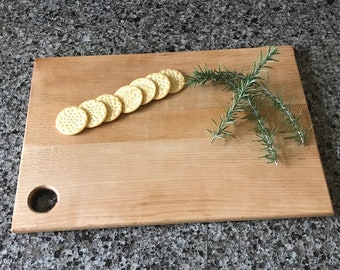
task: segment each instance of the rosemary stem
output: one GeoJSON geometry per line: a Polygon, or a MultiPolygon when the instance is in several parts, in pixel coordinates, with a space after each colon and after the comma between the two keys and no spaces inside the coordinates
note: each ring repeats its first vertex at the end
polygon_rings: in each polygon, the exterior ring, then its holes
{"type": "Polygon", "coordinates": [[[260,139],[259,142],[265,147],[264,150],[265,150],[267,154],[263,156],[265,158],[271,163],[278,165],[278,148],[274,138],[274,132],[268,128],[266,127],[265,120],[260,113],[257,105],[253,97],[248,97],[247,100],[251,109],[251,113],[254,115],[256,124],[256,128],[254,129],[257,135],[260,139]]]}
{"type": "MultiPolygon", "coordinates": [[[[212,131],[208,130],[211,134],[212,138],[211,142],[212,142],[216,139],[220,138],[233,137],[233,136],[230,131],[227,130],[231,123],[232,124],[236,124],[236,115],[240,110],[239,106],[241,102],[244,98],[243,95],[237,95],[236,99],[234,96],[232,105],[226,111],[224,115],[220,117],[220,122],[216,130],[212,131]]],[[[216,120],[212,122],[216,123],[216,120]]],[[[233,95],[235,96],[236,94],[233,95]]]]}
{"type": "Polygon", "coordinates": [[[272,57],[276,56],[275,55],[279,54],[279,52],[277,48],[273,47],[268,47],[266,55],[265,54],[264,58],[261,52],[260,59],[260,60],[254,64],[253,70],[251,74],[253,78],[258,79],[260,71],[264,68],[267,63],[273,61],[278,61],[272,57]]]}
{"type": "Polygon", "coordinates": [[[305,145],[306,143],[307,131],[303,128],[299,122],[299,117],[295,116],[291,110],[290,106],[285,103],[282,99],[278,97],[273,95],[269,89],[262,83],[261,86],[262,93],[269,98],[272,102],[275,108],[276,108],[283,114],[290,125],[294,131],[296,135],[294,138],[297,140],[300,145],[305,145]]]}
{"type": "Polygon", "coordinates": [[[186,83],[187,86],[202,85],[203,85],[209,81],[220,82],[224,84],[230,88],[232,90],[231,88],[235,88],[235,86],[239,80],[244,78],[244,75],[235,71],[234,72],[227,70],[221,70],[220,66],[217,70],[213,69],[209,69],[208,67],[203,68],[199,66],[188,79],[186,83]]]}

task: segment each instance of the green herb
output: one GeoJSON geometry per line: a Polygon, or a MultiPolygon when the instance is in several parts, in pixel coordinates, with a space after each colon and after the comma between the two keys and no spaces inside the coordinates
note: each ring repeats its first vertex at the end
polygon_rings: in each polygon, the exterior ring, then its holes
{"type": "Polygon", "coordinates": [[[298,116],[294,115],[291,110],[291,104],[287,104],[283,101],[282,97],[274,96],[268,88],[262,83],[261,82],[260,89],[264,95],[268,97],[272,102],[275,109],[276,109],[282,113],[284,118],[287,123],[287,127],[292,130],[295,134],[293,136],[287,137],[285,138],[294,139],[301,145],[305,145],[307,140],[308,131],[312,128],[310,127],[307,129],[302,126],[299,122],[299,119],[301,115],[301,110],[298,116]]]}
{"type": "Polygon", "coordinates": [[[273,163],[277,165],[278,163],[278,148],[275,139],[275,135],[277,131],[277,127],[271,130],[266,126],[266,122],[264,118],[262,116],[259,111],[259,106],[256,101],[257,100],[253,97],[249,97],[248,100],[251,109],[251,113],[253,114],[255,121],[255,126],[254,130],[256,134],[260,139],[258,140],[264,148],[262,149],[267,153],[262,157],[267,159],[268,162],[273,163]]]}
{"type": "Polygon", "coordinates": [[[265,119],[260,112],[260,108],[265,99],[263,97],[270,100],[273,108],[281,113],[289,130],[293,131],[294,135],[289,137],[294,139],[301,145],[305,145],[307,140],[307,136],[309,129],[304,128],[299,122],[300,115],[295,116],[291,109],[291,105],[285,103],[281,97],[273,95],[263,82],[264,81],[260,74],[261,70],[272,68],[266,65],[270,62],[277,61],[274,57],[280,53],[276,47],[268,47],[266,54],[260,54],[259,60],[254,62],[251,72],[247,74],[234,71],[230,71],[226,69],[222,70],[220,66],[218,69],[209,69],[206,65],[204,68],[198,67],[188,79],[186,84],[188,86],[203,85],[210,81],[224,84],[228,90],[233,91],[233,97],[232,102],[225,110],[224,114],[220,116],[219,121],[213,120],[216,127],[215,130],[207,130],[211,135],[213,141],[216,139],[234,138],[234,136],[228,129],[231,125],[235,125],[238,119],[237,115],[240,111],[248,113],[249,119],[253,119],[255,123],[254,131],[259,138],[258,140],[263,147],[265,153],[262,157],[271,163],[278,164],[278,147],[274,137],[280,128],[276,127],[270,129],[265,119]]]}

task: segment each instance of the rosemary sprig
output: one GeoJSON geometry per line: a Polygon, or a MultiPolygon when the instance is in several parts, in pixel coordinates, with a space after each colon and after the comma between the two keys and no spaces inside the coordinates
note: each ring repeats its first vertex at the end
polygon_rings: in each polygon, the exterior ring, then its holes
{"type": "MultiPolygon", "coordinates": [[[[232,137],[226,130],[230,124],[235,124],[235,118],[234,114],[244,110],[241,102],[248,98],[251,93],[257,90],[253,87],[256,85],[261,69],[265,67],[266,63],[270,61],[274,61],[273,55],[279,54],[277,48],[268,48],[266,55],[263,58],[262,53],[259,61],[254,63],[253,69],[250,74],[245,76],[241,74],[234,72],[219,72],[217,75],[215,70],[210,71],[206,69],[199,75],[204,75],[200,78],[204,78],[204,82],[207,82],[208,79],[213,80],[217,79],[225,84],[235,93],[233,101],[233,105],[226,111],[225,116],[220,116],[220,123],[215,131],[209,131],[212,136],[212,141],[217,138],[221,138],[232,137]],[[229,81],[230,76],[233,80],[229,81]],[[223,75],[228,75],[224,77],[223,75]]],[[[200,77],[197,77],[197,72],[195,77],[198,82],[200,77]]]]}
{"type": "Polygon", "coordinates": [[[308,130],[309,132],[310,128],[306,129],[301,125],[299,121],[301,115],[301,111],[298,116],[294,115],[289,104],[286,104],[281,97],[277,96],[274,96],[268,88],[262,83],[260,85],[260,89],[265,96],[266,96],[272,101],[274,108],[281,112],[286,120],[288,125],[287,126],[291,127],[296,136],[288,137],[294,139],[301,145],[305,145],[307,140],[308,130]]]}
{"type": "Polygon", "coordinates": [[[220,121],[219,125],[213,118],[212,120],[217,127],[215,131],[211,130],[207,130],[211,135],[212,139],[211,141],[212,143],[215,139],[219,139],[229,137],[234,138],[233,134],[229,131],[227,130],[228,128],[231,124],[236,125],[236,118],[237,120],[236,114],[239,112],[244,111],[243,107],[242,102],[245,98],[247,96],[245,86],[244,88],[243,81],[241,81],[241,85],[238,89],[238,93],[234,95],[233,102],[231,106],[229,106],[229,108],[225,110],[225,114],[222,116],[220,116],[220,121]]]}
{"type": "Polygon", "coordinates": [[[206,65],[203,69],[200,65],[198,68],[199,69],[195,69],[192,76],[189,76],[187,82],[186,81],[186,86],[190,86],[203,85],[207,83],[208,81],[219,82],[224,84],[232,90],[236,87],[239,82],[245,78],[244,74],[234,71],[222,70],[219,66],[218,69],[209,69],[206,65]]]}
{"type": "Polygon", "coordinates": [[[269,129],[266,125],[266,121],[261,114],[259,109],[261,102],[257,100],[257,97],[264,96],[270,99],[274,108],[283,114],[289,127],[291,127],[295,132],[294,138],[303,146],[306,142],[307,134],[309,129],[303,128],[299,121],[300,115],[295,116],[291,110],[290,105],[285,104],[282,98],[273,95],[267,87],[263,84],[263,80],[259,73],[263,70],[271,67],[266,65],[270,62],[277,61],[274,57],[280,53],[276,47],[268,47],[267,51],[265,55],[261,53],[258,61],[255,61],[250,72],[245,75],[242,73],[234,71],[223,70],[219,67],[218,69],[209,69],[206,65],[204,68],[198,67],[188,79],[186,84],[188,86],[203,85],[210,81],[222,83],[233,92],[233,103],[227,107],[223,115],[219,118],[220,122],[212,120],[216,126],[216,130],[208,130],[212,137],[212,141],[219,138],[232,138],[235,136],[227,129],[232,125],[236,125],[237,113],[247,111],[255,122],[255,126],[254,131],[259,138],[259,142],[264,146],[263,150],[267,153],[262,157],[267,159],[271,163],[278,164],[278,149],[275,138],[278,128],[269,129]]]}
{"type": "Polygon", "coordinates": [[[258,105],[254,97],[249,96],[247,99],[251,112],[255,119],[255,126],[254,130],[256,134],[260,139],[258,141],[264,146],[263,150],[267,153],[265,155],[260,158],[266,158],[269,163],[273,163],[278,166],[278,147],[275,140],[275,134],[277,130],[278,129],[274,129],[270,130],[267,126],[266,128],[265,120],[260,113],[258,105]]]}
{"type": "Polygon", "coordinates": [[[268,48],[266,53],[264,57],[261,51],[260,56],[260,57],[259,61],[256,62],[255,60],[253,68],[251,75],[255,80],[257,79],[261,79],[259,76],[260,71],[264,69],[265,68],[272,68],[268,66],[265,65],[270,62],[276,61],[278,60],[274,58],[274,56],[279,54],[279,50],[277,48],[273,47],[268,47],[268,48]]]}

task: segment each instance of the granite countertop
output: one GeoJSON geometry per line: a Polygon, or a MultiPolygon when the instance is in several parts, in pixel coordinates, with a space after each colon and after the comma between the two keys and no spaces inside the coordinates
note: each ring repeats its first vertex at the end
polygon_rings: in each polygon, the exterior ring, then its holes
{"type": "Polygon", "coordinates": [[[214,1],[68,1],[60,0],[38,1],[20,1],[0,0],[0,113],[0,174],[1,178],[0,193],[0,236],[0,269],[340,269],[340,132],[339,25],[340,3],[334,0],[276,1],[214,1]],[[62,232],[23,234],[12,234],[10,229],[21,154],[34,57],[40,57],[186,51],[254,47],[267,45],[290,45],[294,47],[302,81],[315,130],[327,182],[336,214],[334,217],[189,224],[62,232]]]}

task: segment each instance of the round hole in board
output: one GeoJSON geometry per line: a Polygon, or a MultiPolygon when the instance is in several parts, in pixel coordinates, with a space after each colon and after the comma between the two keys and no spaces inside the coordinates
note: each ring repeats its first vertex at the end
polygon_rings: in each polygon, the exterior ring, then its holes
{"type": "Polygon", "coordinates": [[[56,204],[58,200],[58,196],[56,192],[53,188],[45,186],[39,186],[31,191],[28,197],[28,205],[31,210],[35,212],[44,213],[48,212],[52,209],[53,209],[56,204]]]}

